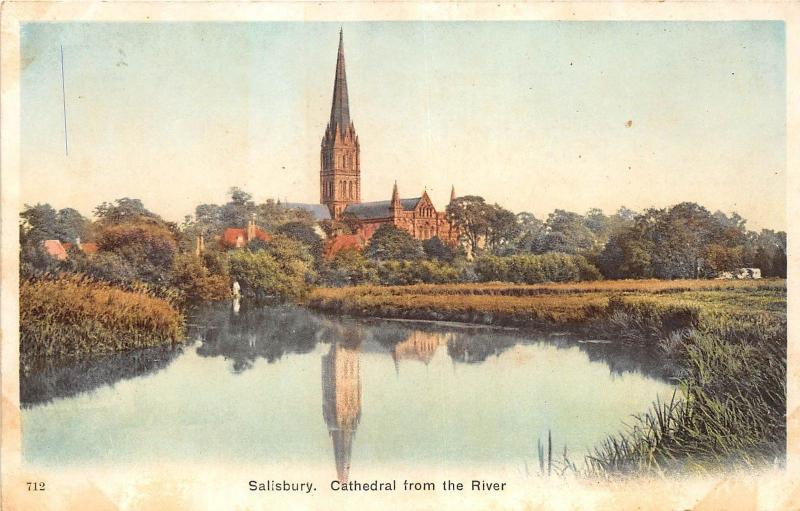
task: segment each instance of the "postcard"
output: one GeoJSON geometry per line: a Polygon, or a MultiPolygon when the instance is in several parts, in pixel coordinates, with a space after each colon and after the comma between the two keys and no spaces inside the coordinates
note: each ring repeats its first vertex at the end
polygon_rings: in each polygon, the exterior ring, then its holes
{"type": "Polygon", "coordinates": [[[513,509],[791,510],[800,507],[797,467],[797,359],[790,332],[796,332],[798,153],[798,4],[791,4],[203,3],[6,3],[2,10],[2,510],[513,509]]]}

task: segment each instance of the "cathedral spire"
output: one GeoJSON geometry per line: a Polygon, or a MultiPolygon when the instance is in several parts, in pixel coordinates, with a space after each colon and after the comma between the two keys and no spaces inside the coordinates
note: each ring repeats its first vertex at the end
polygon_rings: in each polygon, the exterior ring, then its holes
{"type": "Polygon", "coordinates": [[[400,201],[398,189],[396,180],[393,187],[393,189],[391,203],[392,208],[399,208],[400,206],[400,201]]]}
{"type": "Polygon", "coordinates": [[[346,132],[350,124],[349,107],[345,67],[345,61],[343,45],[343,32],[340,28],[340,34],[337,61],[334,88],[329,129],[335,134],[337,126],[342,134],[346,132]]]}
{"type": "Polygon", "coordinates": [[[451,189],[450,202],[451,202],[455,201],[456,197],[454,185],[453,185],[451,189]]]}

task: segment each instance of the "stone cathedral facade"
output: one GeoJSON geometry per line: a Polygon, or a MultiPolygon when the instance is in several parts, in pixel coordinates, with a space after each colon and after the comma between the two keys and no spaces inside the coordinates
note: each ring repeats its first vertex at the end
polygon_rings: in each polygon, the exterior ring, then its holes
{"type": "MultiPolygon", "coordinates": [[[[360,143],[350,115],[343,44],[343,35],[340,30],[339,44],[330,119],[321,142],[320,159],[320,203],[326,206],[333,220],[347,219],[357,227],[357,233],[367,241],[381,225],[389,223],[410,233],[414,238],[422,240],[436,236],[446,243],[455,244],[459,235],[447,219],[445,213],[437,210],[426,191],[416,198],[400,198],[396,183],[389,200],[370,202],[361,202],[361,176],[360,143]]],[[[455,191],[451,190],[451,200],[455,199],[455,191]]]]}

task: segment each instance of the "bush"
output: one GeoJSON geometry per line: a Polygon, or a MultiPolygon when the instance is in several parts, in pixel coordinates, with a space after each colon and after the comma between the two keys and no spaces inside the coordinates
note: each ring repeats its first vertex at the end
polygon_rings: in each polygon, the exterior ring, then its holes
{"type": "Polygon", "coordinates": [[[482,256],[475,261],[475,271],[479,280],[484,282],[497,281],[531,284],[547,282],[564,282],[588,280],[597,280],[601,278],[599,270],[582,256],[558,253],[548,253],[543,255],[523,254],[505,257],[493,256],[482,256]]]}
{"type": "Polygon", "coordinates": [[[403,285],[425,283],[454,283],[460,280],[461,273],[459,269],[452,265],[440,262],[423,260],[418,262],[406,261],[382,261],[377,266],[379,281],[381,285],[403,285]]]}
{"type": "Polygon", "coordinates": [[[424,255],[422,245],[420,241],[415,239],[406,231],[389,224],[382,224],[375,232],[370,239],[366,249],[366,254],[370,259],[377,260],[414,260],[421,259],[424,255]]]}
{"type": "Polygon", "coordinates": [[[254,251],[240,250],[234,252],[229,258],[229,271],[231,278],[239,282],[243,295],[253,298],[261,299],[270,297],[284,299],[295,299],[304,296],[310,288],[308,278],[310,270],[309,266],[300,259],[286,258],[279,260],[265,250],[254,251]]]}
{"type": "Polygon", "coordinates": [[[201,258],[193,254],[182,254],[176,257],[174,264],[172,285],[182,292],[187,302],[211,301],[222,300],[230,297],[230,280],[227,276],[217,275],[210,275],[201,258]]]}
{"type": "Polygon", "coordinates": [[[67,358],[85,358],[125,350],[130,350],[180,341],[183,334],[183,318],[177,309],[164,300],[153,297],[144,292],[125,291],[104,283],[95,282],[84,276],[63,274],[54,278],[22,281],[20,285],[20,363],[23,371],[67,358]]]}
{"type": "Polygon", "coordinates": [[[333,259],[329,261],[323,261],[320,266],[319,282],[324,285],[334,287],[352,286],[366,284],[374,284],[378,282],[378,274],[376,268],[375,263],[369,260],[360,252],[356,250],[344,250],[337,253],[333,259]]]}
{"type": "Polygon", "coordinates": [[[174,259],[177,253],[177,243],[172,232],[163,225],[146,223],[128,223],[110,226],[100,234],[98,241],[98,247],[101,252],[111,252],[126,260],[136,270],[137,278],[143,281],[156,284],[162,284],[169,281],[174,259]]]}

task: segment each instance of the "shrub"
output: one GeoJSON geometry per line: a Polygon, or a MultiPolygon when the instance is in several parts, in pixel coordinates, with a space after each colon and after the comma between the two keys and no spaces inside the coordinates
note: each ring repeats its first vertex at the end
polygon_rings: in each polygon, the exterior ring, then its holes
{"type": "Polygon", "coordinates": [[[406,231],[389,224],[382,224],[375,232],[372,236],[366,248],[366,254],[370,259],[377,260],[414,260],[421,259],[424,255],[421,242],[415,239],[406,231]]]}
{"type": "Polygon", "coordinates": [[[308,275],[310,271],[309,267],[303,260],[292,258],[279,260],[264,250],[252,252],[248,250],[240,250],[233,253],[229,258],[229,271],[232,278],[239,282],[243,295],[259,299],[270,297],[285,299],[295,299],[304,296],[309,289],[308,275]]]}
{"type": "Polygon", "coordinates": [[[113,352],[147,347],[180,341],[183,334],[183,318],[177,309],[164,300],[153,297],[144,292],[125,291],[104,283],[95,282],[85,276],[62,274],[51,279],[23,280],[20,284],[20,364],[24,370],[67,358],[85,358],[113,352]]]}
{"type": "Polygon", "coordinates": [[[587,280],[597,280],[601,278],[599,270],[582,256],[558,253],[549,253],[541,255],[523,254],[503,257],[495,256],[482,256],[475,260],[475,271],[480,281],[500,281],[531,284],[546,282],[565,282],[587,280]]]}
{"type": "Polygon", "coordinates": [[[169,281],[174,259],[177,253],[177,243],[173,234],[169,229],[162,225],[153,223],[125,223],[106,228],[100,235],[98,241],[98,247],[101,252],[111,252],[126,260],[136,271],[138,279],[155,284],[161,284],[169,281]]]}
{"type": "Polygon", "coordinates": [[[378,274],[374,263],[366,258],[361,252],[354,250],[344,250],[337,253],[333,259],[329,261],[323,261],[320,266],[319,282],[324,285],[333,287],[352,286],[366,284],[374,284],[378,282],[378,274]]]}
{"type": "Polygon", "coordinates": [[[223,300],[230,296],[230,281],[227,276],[217,275],[210,275],[201,258],[193,254],[181,254],[175,258],[172,280],[172,284],[182,292],[186,301],[190,302],[223,300]]]}

